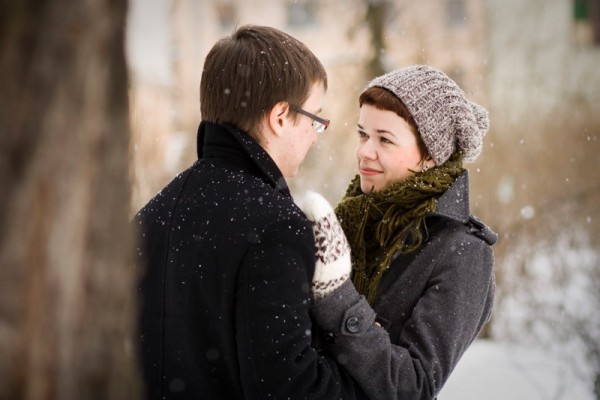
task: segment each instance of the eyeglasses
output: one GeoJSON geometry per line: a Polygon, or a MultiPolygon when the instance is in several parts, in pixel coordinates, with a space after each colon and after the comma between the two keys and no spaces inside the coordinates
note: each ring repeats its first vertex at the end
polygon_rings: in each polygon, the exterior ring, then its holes
{"type": "Polygon", "coordinates": [[[321,118],[300,108],[296,107],[292,107],[292,111],[293,110],[310,118],[313,120],[311,124],[311,126],[315,129],[317,133],[321,133],[325,131],[329,125],[330,124],[330,120],[321,118]]]}

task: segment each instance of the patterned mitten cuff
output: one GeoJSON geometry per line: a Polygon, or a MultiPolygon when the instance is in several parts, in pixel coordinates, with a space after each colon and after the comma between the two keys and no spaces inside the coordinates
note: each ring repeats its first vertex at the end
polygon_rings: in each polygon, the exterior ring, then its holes
{"type": "Polygon", "coordinates": [[[350,249],[347,240],[331,206],[326,199],[316,192],[307,192],[300,207],[311,222],[315,240],[316,256],[316,262],[311,291],[312,298],[317,300],[326,296],[344,283],[349,277],[351,269],[350,249]]]}

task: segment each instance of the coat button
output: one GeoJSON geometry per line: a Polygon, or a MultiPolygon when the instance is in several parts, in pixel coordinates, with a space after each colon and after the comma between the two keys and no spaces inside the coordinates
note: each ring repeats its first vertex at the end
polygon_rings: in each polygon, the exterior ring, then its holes
{"type": "Polygon", "coordinates": [[[346,323],[346,327],[349,332],[354,333],[358,332],[359,330],[359,319],[356,317],[351,317],[347,319],[346,323]]]}

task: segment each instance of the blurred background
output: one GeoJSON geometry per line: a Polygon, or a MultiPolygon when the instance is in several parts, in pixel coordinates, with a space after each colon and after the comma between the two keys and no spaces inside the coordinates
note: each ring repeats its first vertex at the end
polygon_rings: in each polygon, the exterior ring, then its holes
{"type": "MultiPolygon", "coordinates": [[[[551,385],[535,382],[535,367],[514,361],[520,379],[531,381],[523,396],[497,398],[600,399],[600,171],[598,164],[600,146],[600,0],[208,0],[134,0],[130,3],[127,37],[131,108],[131,169],[132,183],[131,214],[138,209],[179,172],[195,161],[196,130],[199,122],[199,83],[204,57],[214,42],[245,23],[275,26],[302,40],[322,60],[330,79],[323,115],[332,120],[330,128],[319,139],[297,177],[289,181],[294,194],[310,189],[323,193],[333,204],[339,201],[356,170],[354,161],[355,131],[359,95],[369,80],[387,71],[412,64],[430,64],[448,73],[472,98],[490,111],[491,127],[485,139],[483,153],[475,164],[468,164],[472,180],[471,211],[497,231],[501,240],[495,245],[497,289],[496,311],[479,340],[521,346],[504,348],[513,352],[533,346],[556,362],[551,385]]],[[[465,375],[465,384],[473,386],[477,371],[465,375]]],[[[489,367],[490,358],[479,362],[489,367]]]]}

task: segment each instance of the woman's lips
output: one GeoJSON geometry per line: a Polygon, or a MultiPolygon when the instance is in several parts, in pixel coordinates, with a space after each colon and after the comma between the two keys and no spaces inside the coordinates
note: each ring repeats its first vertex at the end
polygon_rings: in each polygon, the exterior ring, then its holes
{"type": "Polygon", "coordinates": [[[375,175],[380,173],[382,171],[375,170],[370,168],[366,168],[360,167],[359,170],[361,175],[370,176],[375,175]]]}

